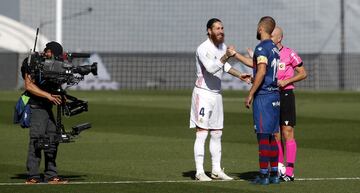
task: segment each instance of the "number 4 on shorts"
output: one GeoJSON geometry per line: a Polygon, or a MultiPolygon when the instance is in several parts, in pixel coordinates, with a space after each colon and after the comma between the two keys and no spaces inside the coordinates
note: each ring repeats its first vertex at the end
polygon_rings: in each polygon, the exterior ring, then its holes
{"type": "Polygon", "coordinates": [[[203,117],[205,116],[204,110],[205,112],[204,108],[201,108],[199,114],[200,115],[203,117]]]}

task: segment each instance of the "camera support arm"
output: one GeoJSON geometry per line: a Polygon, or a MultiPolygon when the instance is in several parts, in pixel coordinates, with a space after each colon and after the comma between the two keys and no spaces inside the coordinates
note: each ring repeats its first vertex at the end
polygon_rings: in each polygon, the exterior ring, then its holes
{"type": "Polygon", "coordinates": [[[61,136],[59,141],[62,142],[70,142],[70,137],[66,135],[66,132],[63,124],[62,123],[62,110],[66,101],[65,94],[66,92],[60,88],[59,91],[59,93],[61,97],[61,104],[57,105],[56,125],[57,132],[60,133],[61,136]]]}
{"type": "Polygon", "coordinates": [[[63,124],[62,123],[62,115],[72,116],[80,113],[84,111],[87,111],[87,102],[79,100],[76,97],[69,95],[66,94],[66,91],[60,88],[59,90],[58,88],[58,93],[60,94],[62,101],[61,105],[57,105],[56,127],[57,131],[60,135],[60,137],[59,142],[64,143],[73,142],[74,137],[78,136],[82,131],[91,128],[91,124],[89,123],[85,123],[74,126],[70,132],[66,132],[66,131],[63,124]],[[73,101],[71,102],[67,102],[67,100],[73,101]]]}

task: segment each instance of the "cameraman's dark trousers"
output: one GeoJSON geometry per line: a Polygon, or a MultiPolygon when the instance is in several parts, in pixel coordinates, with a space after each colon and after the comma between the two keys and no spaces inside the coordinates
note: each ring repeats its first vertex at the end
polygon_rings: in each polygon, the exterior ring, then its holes
{"type": "Polygon", "coordinates": [[[45,181],[51,178],[57,176],[56,160],[58,144],[59,144],[57,139],[59,134],[56,129],[54,116],[50,108],[43,108],[35,105],[31,105],[31,124],[29,133],[30,138],[27,161],[27,169],[29,178],[35,178],[40,179],[39,168],[41,160],[41,154],[42,150],[44,151],[45,163],[45,168],[44,173],[45,181]]]}

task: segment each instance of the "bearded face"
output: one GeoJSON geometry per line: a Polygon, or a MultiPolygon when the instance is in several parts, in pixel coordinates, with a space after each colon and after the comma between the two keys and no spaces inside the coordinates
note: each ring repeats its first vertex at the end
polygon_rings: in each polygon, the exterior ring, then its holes
{"type": "Polygon", "coordinates": [[[224,38],[225,36],[223,26],[221,22],[216,22],[212,25],[211,29],[208,29],[209,37],[214,43],[216,45],[218,45],[224,42],[224,38]]]}

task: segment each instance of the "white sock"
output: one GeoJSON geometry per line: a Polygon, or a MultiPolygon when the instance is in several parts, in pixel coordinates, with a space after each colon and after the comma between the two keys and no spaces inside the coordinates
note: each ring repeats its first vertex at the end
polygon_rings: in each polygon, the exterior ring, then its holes
{"type": "Polygon", "coordinates": [[[203,162],[204,162],[204,158],[205,150],[204,152],[205,147],[205,143],[208,133],[207,129],[202,131],[197,131],[196,134],[196,139],[194,145],[194,154],[196,169],[196,174],[203,173],[204,173],[203,162]]]}
{"type": "Polygon", "coordinates": [[[222,130],[212,130],[214,131],[210,131],[211,138],[210,139],[210,146],[209,144],[212,161],[212,170],[213,172],[217,172],[221,171],[221,165],[220,167],[221,159],[221,142],[222,130]]]}

